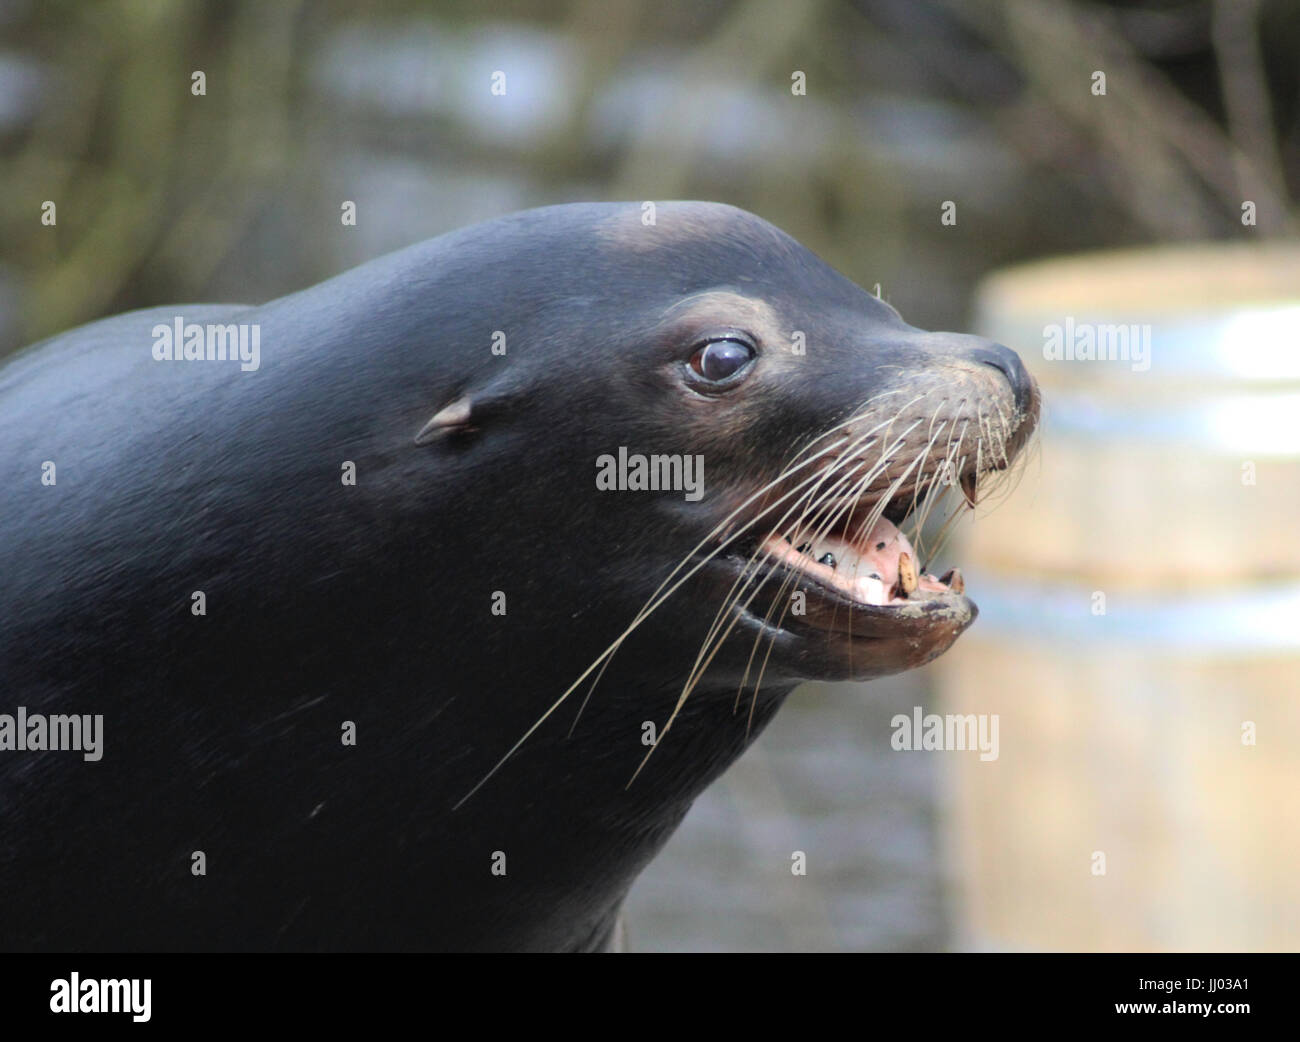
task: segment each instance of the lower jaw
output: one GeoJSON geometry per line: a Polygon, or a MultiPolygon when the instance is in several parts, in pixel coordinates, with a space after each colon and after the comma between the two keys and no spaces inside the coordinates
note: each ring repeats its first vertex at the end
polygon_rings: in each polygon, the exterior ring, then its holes
{"type": "Polygon", "coordinates": [[[749,685],[762,667],[765,684],[780,677],[795,680],[868,680],[921,666],[946,651],[979,614],[975,603],[949,587],[935,593],[918,591],[907,598],[884,605],[864,604],[847,599],[841,591],[818,582],[800,582],[808,577],[805,570],[790,571],[777,564],[756,575],[751,559],[734,557],[726,561],[715,559],[719,592],[734,599],[733,630],[727,642],[736,641],[736,652],[720,655],[713,665],[727,672],[750,669],[749,685]],[[743,585],[748,572],[755,584],[737,599],[737,581],[743,585]]]}

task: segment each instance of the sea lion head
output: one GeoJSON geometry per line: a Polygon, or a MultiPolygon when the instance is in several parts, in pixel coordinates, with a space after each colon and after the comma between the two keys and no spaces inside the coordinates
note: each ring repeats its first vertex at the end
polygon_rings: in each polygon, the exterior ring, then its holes
{"type": "Polygon", "coordinates": [[[679,709],[696,689],[787,688],[800,679],[868,679],[920,666],[945,651],[978,614],[958,572],[930,575],[927,558],[957,512],[1007,477],[1038,422],[1039,390],[1013,351],[980,337],[920,330],[769,222],[720,203],[682,203],[555,206],[494,222],[491,259],[511,274],[509,363],[487,365],[418,432],[422,443],[446,441],[469,455],[475,487],[527,498],[530,517],[551,501],[545,532],[530,521],[494,551],[526,565],[559,626],[584,629],[581,641],[556,628],[555,662],[580,647],[590,660],[570,663],[575,690],[623,658],[626,677],[680,687],[679,709]],[[475,440],[497,444],[496,461],[474,456],[475,440]]]}
{"type": "MultiPolygon", "coordinates": [[[[550,328],[546,351],[529,350],[530,333],[516,332],[517,368],[481,396],[461,396],[440,413],[443,427],[467,431],[495,398],[510,398],[510,411],[549,410],[551,434],[596,479],[573,494],[567,531],[620,531],[611,575],[599,539],[585,541],[591,588],[621,590],[627,624],[670,616],[683,642],[696,639],[680,620],[698,615],[705,625],[698,638],[714,672],[829,679],[876,677],[922,665],[946,650],[978,614],[957,572],[938,578],[926,572],[928,545],[903,533],[927,521],[926,532],[1007,474],[1034,430],[1040,405],[1037,387],[1013,351],[980,337],[915,329],[886,302],[850,281],[778,228],[745,211],[719,203],[554,207],[534,212],[530,253],[537,255],[539,232],[563,231],[563,263],[546,270],[547,311],[553,322],[558,300],[569,320],[562,335],[550,328]],[[549,397],[561,386],[568,408],[549,397]]],[[[437,422],[422,437],[441,433],[437,422]]]]}
{"type": "Polygon", "coordinates": [[[708,518],[714,525],[691,558],[715,599],[728,606],[713,641],[732,631],[759,649],[744,669],[751,683],[763,669],[800,678],[867,679],[919,666],[945,651],[978,614],[958,571],[935,578],[919,555],[933,550],[919,538],[924,524],[928,537],[1008,473],[1038,422],[1039,390],[1013,351],[977,336],[923,331],[907,324],[893,307],[846,279],[789,237],[755,216],[728,207],[690,204],[661,213],[663,234],[649,233],[642,258],[663,258],[695,284],[663,314],[647,341],[676,400],[681,440],[704,460],[714,494],[708,518]],[[914,528],[915,548],[902,529],[914,528]]]}

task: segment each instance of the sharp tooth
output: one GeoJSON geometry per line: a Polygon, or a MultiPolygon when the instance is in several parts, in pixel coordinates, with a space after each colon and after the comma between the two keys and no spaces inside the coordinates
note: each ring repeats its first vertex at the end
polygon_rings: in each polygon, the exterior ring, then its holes
{"type": "Polygon", "coordinates": [[[978,479],[974,471],[962,475],[960,481],[960,485],[965,498],[972,509],[976,506],[978,493],[978,479]]]}
{"type": "Polygon", "coordinates": [[[856,580],[855,587],[858,599],[865,603],[880,605],[888,603],[890,597],[879,578],[860,578],[856,580]]]}
{"type": "Polygon", "coordinates": [[[952,568],[938,581],[945,584],[954,592],[960,594],[964,594],[965,585],[963,576],[959,568],[952,568]]]}
{"type": "Polygon", "coordinates": [[[917,578],[915,569],[910,555],[904,552],[899,555],[898,563],[899,583],[905,594],[910,594],[917,589],[917,578]]]}

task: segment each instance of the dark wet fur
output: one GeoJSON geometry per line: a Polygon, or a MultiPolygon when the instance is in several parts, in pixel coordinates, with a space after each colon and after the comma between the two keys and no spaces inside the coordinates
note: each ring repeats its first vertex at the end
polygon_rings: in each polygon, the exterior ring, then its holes
{"type": "Polygon", "coordinates": [[[752,712],[734,710],[755,631],[738,632],[717,656],[634,786],[626,784],[645,754],[642,723],[669,717],[721,602],[703,571],[622,644],[569,738],[579,699],[558,711],[458,812],[451,809],[630,622],[658,584],[721,517],[712,500],[687,505],[679,494],[596,493],[594,458],[617,449],[705,454],[710,492],[774,478],[798,442],[845,418],[886,381],[933,376],[936,353],[969,354],[984,342],[919,332],[773,227],[731,208],[664,204],[658,219],[699,225],[688,241],[635,253],[608,236],[610,224],[640,207],[584,204],[522,213],[425,242],[288,297],[253,308],[165,307],[95,322],[30,349],[0,368],[0,605],[0,712],[105,714],[103,761],[86,764],[77,752],[0,752],[0,948],[21,950],[578,949],[603,947],[625,893],[701,792],[758,734],[800,677],[822,675],[816,647],[782,634],[752,712]],[[808,367],[686,423],[670,380],[682,346],[653,338],[663,314],[682,296],[723,285],[768,301],[790,327],[810,331],[808,367]],[[234,363],[158,363],[149,358],[151,326],[180,314],[188,320],[261,323],[262,369],[242,374],[234,363]],[[413,436],[440,407],[469,393],[479,430],[416,446],[413,436]],[[493,329],[507,332],[508,356],[489,353],[493,329]],[[340,485],[342,461],[356,461],[358,486],[340,485]],[[42,461],[58,464],[57,487],[40,485],[42,461]],[[207,593],[207,617],[190,615],[192,591],[207,593]],[[493,590],[508,595],[506,618],[489,613],[493,590]],[[357,746],[340,744],[342,722],[357,722],[357,746]],[[206,852],[207,876],[190,875],[193,851],[206,852]],[[506,853],[506,876],[489,873],[494,851],[506,853]]]}

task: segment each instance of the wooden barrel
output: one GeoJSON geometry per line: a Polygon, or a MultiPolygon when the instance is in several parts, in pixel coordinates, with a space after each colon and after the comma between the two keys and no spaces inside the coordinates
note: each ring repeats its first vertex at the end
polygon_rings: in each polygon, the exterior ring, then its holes
{"type": "Polygon", "coordinates": [[[978,299],[980,331],[1018,350],[1044,391],[1044,417],[1039,447],[1015,493],[976,520],[957,553],[982,616],[938,667],[940,712],[999,716],[999,756],[992,762],[964,752],[945,753],[946,833],[958,942],[968,947],[1067,950],[1300,950],[1300,248],[1209,246],[1089,255],[1010,270],[987,280],[978,299]]]}

